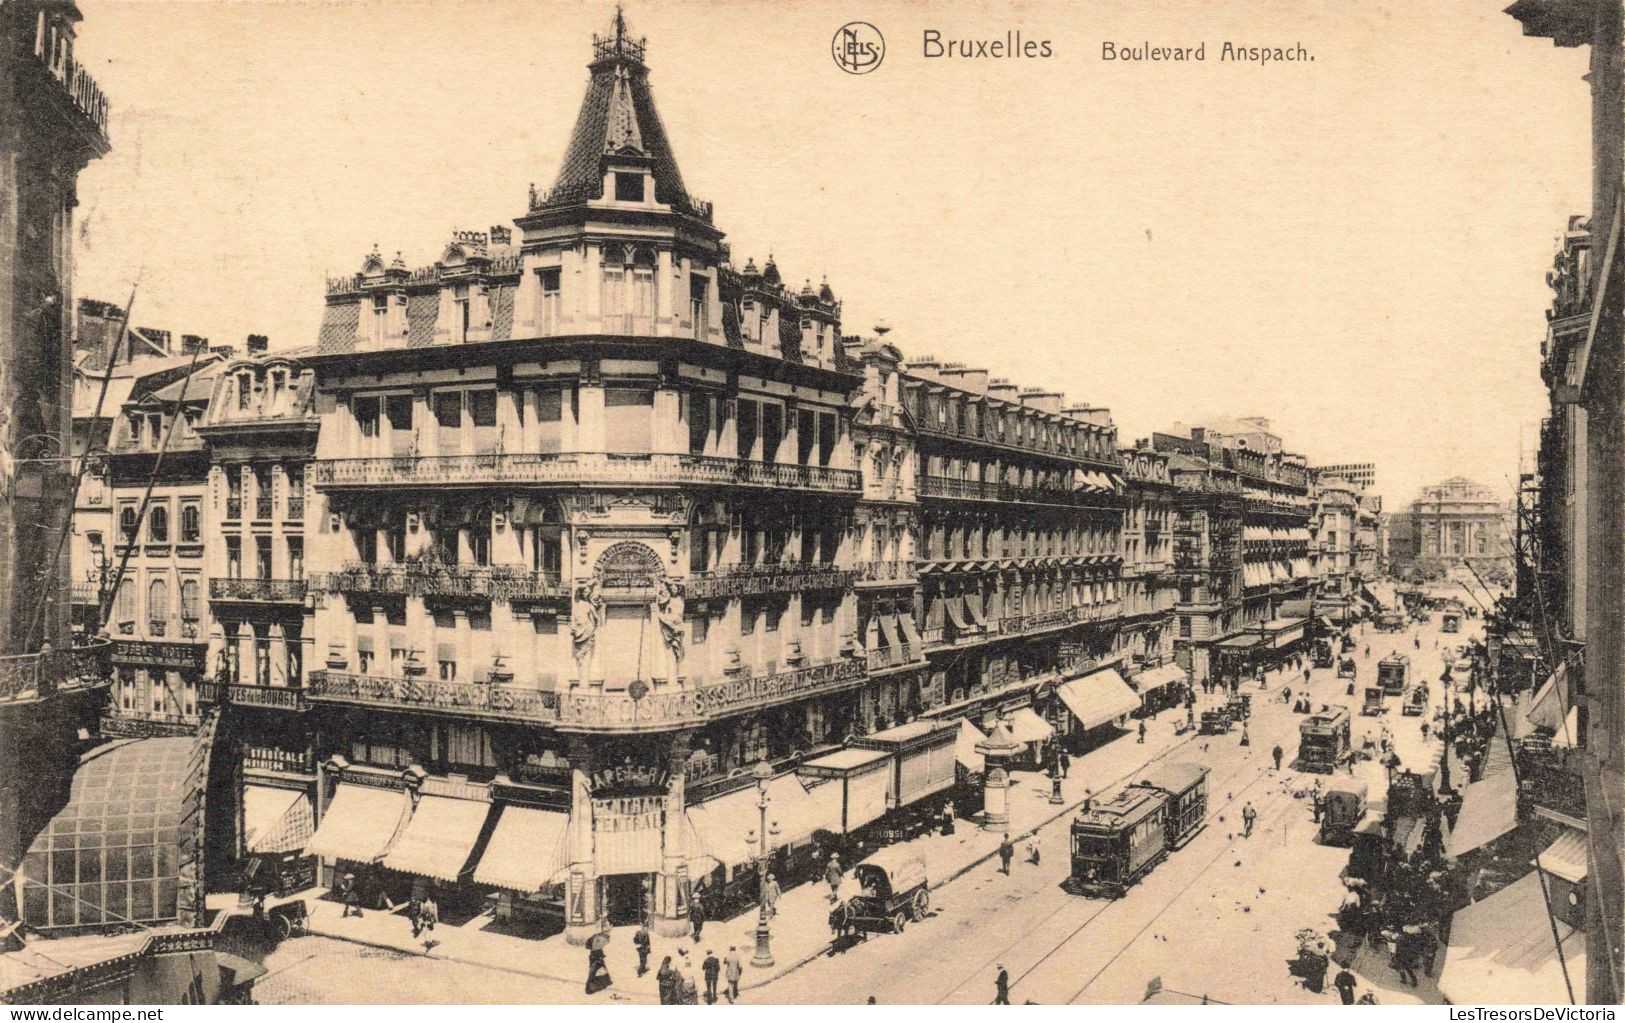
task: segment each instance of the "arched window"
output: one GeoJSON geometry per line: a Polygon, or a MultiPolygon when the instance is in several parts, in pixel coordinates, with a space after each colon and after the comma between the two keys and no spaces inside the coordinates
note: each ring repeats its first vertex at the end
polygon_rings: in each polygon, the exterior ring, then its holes
{"type": "Polygon", "coordinates": [[[161,505],[157,505],[151,508],[148,518],[149,541],[155,543],[168,543],[169,537],[168,508],[161,505]]]}
{"type": "Polygon", "coordinates": [[[186,580],[181,587],[181,612],[183,620],[190,621],[197,621],[199,617],[199,583],[195,580],[186,580]]]}
{"type": "Polygon", "coordinates": [[[191,543],[196,542],[200,539],[201,531],[201,519],[199,506],[192,504],[187,504],[181,509],[180,518],[180,538],[182,542],[191,543]]]}
{"type": "Polygon", "coordinates": [[[120,624],[133,623],[136,613],[135,585],[133,580],[125,579],[120,584],[116,602],[116,614],[120,624]]]}
{"type": "Polygon", "coordinates": [[[137,527],[137,515],[136,508],[132,505],[125,505],[120,510],[119,516],[121,537],[126,543],[131,542],[135,539],[137,527]]]}
{"type": "Polygon", "coordinates": [[[162,628],[170,612],[167,582],[163,578],[152,579],[149,585],[148,612],[149,623],[154,634],[162,634],[162,628]]]}

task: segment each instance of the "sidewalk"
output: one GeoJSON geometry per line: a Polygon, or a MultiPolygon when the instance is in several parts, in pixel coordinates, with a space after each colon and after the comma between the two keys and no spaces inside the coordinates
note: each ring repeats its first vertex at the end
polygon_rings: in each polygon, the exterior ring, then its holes
{"type": "MultiPolygon", "coordinates": [[[[783,893],[770,927],[775,966],[760,970],[749,965],[755,946],[756,911],[749,911],[731,920],[706,922],[700,940],[654,937],[648,974],[637,977],[632,927],[615,927],[606,954],[614,992],[623,1000],[654,1002],[659,997],[654,973],[665,955],[691,976],[704,994],[700,967],[709,949],[721,960],[733,946],[746,966],[741,989],[756,988],[792,971],[828,951],[831,939],[827,884],[806,883],[783,893]]],[[[304,893],[311,906],[309,932],[343,940],[568,983],[585,984],[586,951],[567,943],[562,934],[538,940],[494,932],[490,915],[479,916],[458,927],[444,923],[414,940],[405,915],[369,909],[362,917],[343,918],[340,904],[319,898],[324,889],[304,893]]],[[[1132,731],[1074,760],[1068,777],[1063,780],[1063,804],[1050,804],[1050,780],[1035,772],[1013,772],[1009,798],[1011,839],[1022,857],[1026,839],[1047,823],[1072,813],[1088,793],[1097,796],[1140,773],[1144,766],[1193,740],[1198,732],[1174,735],[1174,723],[1183,719],[1183,709],[1165,711],[1148,725],[1147,741],[1142,746],[1132,731]]],[[[953,835],[929,834],[899,845],[922,858],[933,890],[984,864],[990,872],[1003,831],[985,831],[962,819],[953,835]]],[[[1065,848],[1041,850],[1049,856],[1067,856],[1065,848]]]]}

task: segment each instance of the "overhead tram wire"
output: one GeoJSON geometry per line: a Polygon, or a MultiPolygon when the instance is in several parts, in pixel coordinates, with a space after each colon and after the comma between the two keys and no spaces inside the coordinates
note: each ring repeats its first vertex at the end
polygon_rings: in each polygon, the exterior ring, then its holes
{"type": "MultiPolygon", "coordinates": [[[[72,526],[78,495],[92,456],[91,445],[116,366],[118,353],[128,337],[130,317],[140,280],[139,273],[120,321],[118,337],[107,357],[107,361],[86,441],[86,449],[79,457],[62,527],[59,534],[56,550],[51,563],[60,563],[64,547],[72,533],[72,526]]],[[[25,635],[30,646],[36,633],[43,626],[43,613],[47,602],[42,600],[36,604],[29,628],[25,635]]],[[[98,593],[99,602],[103,597],[98,593]]]]}

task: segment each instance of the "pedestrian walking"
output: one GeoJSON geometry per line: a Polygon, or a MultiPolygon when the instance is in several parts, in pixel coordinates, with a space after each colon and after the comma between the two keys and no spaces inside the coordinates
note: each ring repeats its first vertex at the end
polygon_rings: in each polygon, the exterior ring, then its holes
{"type": "Polygon", "coordinates": [[[730,946],[729,952],[724,960],[723,967],[727,996],[730,1003],[736,1002],[739,994],[739,985],[743,971],[742,962],[736,946],[730,946]]]}
{"type": "Polygon", "coordinates": [[[700,898],[690,898],[689,919],[691,924],[693,940],[697,943],[701,938],[702,932],[705,921],[705,913],[700,898]]]}
{"type": "Polygon", "coordinates": [[[1244,826],[1244,837],[1250,837],[1258,814],[1249,801],[1244,807],[1242,814],[1244,826]]]}
{"type": "Polygon", "coordinates": [[[634,936],[633,943],[638,955],[638,963],[637,976],[642,977],[648,973],[647,963],[651,952],[652,944],[648,919],[644,919],[634,936]]]}
{"type": "Polygon", "coordinates": [[[421,898],[415,894],[409,900],[407,908],[407,914],[412,930],[412,936],[415,938],[419,937],[423,928],[424,920],[421,898]]]}
{"type": "Polygon", "coordinates": [[[722,967],[721,962],[715,955],[713,951],[709,950],[702,965],[702,971],[705,983],[705,998],[706,1004],[715,1004],[717,999],[717,989],[722,967]]]}
{"type": "Polygon", "coordinates": [[[842,881],[843,871],[837,854],[831,854],[824,876],[830,890],[829,902],[834,903],[838,901],[838,893],[842,881]]]}
{"type": "Polygon", "coordinates": [[[1405,925],[1396,941],[1395,965],[1400,978],[1403,982],[1413,987],[1420,986],[1416,971],[1418,952],[1416,936],[1418,929],[1413,925],[1405,925]]]}
{"type": "Polygon", "coordinates": [[[1001,870],[1005,875],[1010,875],[1010,867],[1014,854],[1014,849],[1007,831],[1003,836],[998,852],[1001,863],[1001,870]]]}
{"type": "Polygon", "coordinates": [[[953,801],[947,800],[942,809],[940,819],[940,833],[945,836],[949,836],[955,833],[956,819],[953,801]]]}
{"type": "Polygon", "coordinates": [[[1138,737],[1137,742],[1140,744],[1144,744],[1148,727],[1143,719],[1139,722],[1138,729],[1138,737]]]}
{"type": "Polygon", "coordinates": [[[1355,992],[1357,981],[1345,964],[1334,979],[1333,984],[1338,991],[1343,1005],[1351,1005],[1355,1003],[1355,992]]]}
{"type": "Polygon", "coordinates": [[[1282,763],[1284,752],[1281,746],[1278,744],[1272,748],[1272,756],[1275,766],[1275,770],[1279,771],[1282,763]]]}
{"type": "Polygon", "coordinates": [[[422,905],[423,925],[425,930],[432,932],[438,922],[438,906],[431,893],[425,897],[422,905]]]}
{"type": "Polygon", "coordinates": [[[687,1005],[697,1005],[699,1000],[697,986],[691,975],[684,969],[679,971],[679,987],[678,1004],[687,1005]]]}
{"type": "Polygon", "coordinates": [[[770,872],[766,876],[762,891],[762,903],[769,920],[776,916],[776,905],[782,892],[774,874],[770,872]]]}
{"type": "Polygon", "coordinates": [[[585,994],[592,995],[611,985],[611,979],[607,969],[605,954],[601,948],[596,948],[589,951],[588,974],[585,989],[585,994]]]}
{"type": "Polygon", "coordinates": [[[672,964],[672,956],[666,955],[656,973],[660,1004],[665,1005],[675,1004],[677,985],[676,972],[672,964]]]}
{"type": "Polygon", "coordinates": [[[1428,721],[1422,721],[1420,727],[1421,735],[1424,742],[1428,739],[1430,728],[1428,721]]]}
{"type": "Polygon", "coordinates": [[[1009,1005],[1009,975],[1004,966],[999,964],[995,982],[996,990],[994,1005],[1009,1005]]]}
{"type": "Polygon", "coordinates": [[[1063,779],[1067,777],[1071,764],[1071,757],[1063,750],[1059,755],[1058,761],[1060,766],[1060,774],[1063,779]]]}
{"type": "Polygon", "coordinates": [[[346,918],[352,915],[359,917],[363,916],[360,900],[359,888],[353,874],[347,872],[340,881],[340,889],[344,907],[340,918],[346,918]]]}
{"type": "Polygon", "coordinates": [[[1038,841],[1035,835],[1028,843],[1027,848],[1027,860],[1030,864],[1037,865],[1041,864],[1041,854],[1038,841]]]}

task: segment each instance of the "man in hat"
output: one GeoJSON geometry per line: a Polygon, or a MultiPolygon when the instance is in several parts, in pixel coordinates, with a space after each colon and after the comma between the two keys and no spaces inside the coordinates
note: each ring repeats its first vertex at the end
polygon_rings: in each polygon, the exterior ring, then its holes
{"type": "Polygon", "coordinates": [[[651,951],[652,944],[648,919],[644,919],[633,938],[633,943],[638,955],[638,962],[637,976],[644,976],[648,971],[647,965],[651,951]]]}
{"type": "Polygon", "coordinates": [[[693,940],[697,942],[700,940],[705,920],[705,913],[700,897],[691,897],[689,901],[689,918],[692,929],[693,940]]]}
{"type": "Polygon", "coordinates": [[[359,918],[363,915],[360,903],[359,889],[353,873],[346,873],[342,878],[340,884],[340,890],[343,902],[342,919],[353,914],[359,918]]]}
{"type": "Polygon", "coordinates": [[[838,901],[838,894],[843,874],[838,854],[831,854],[824,876],[830,890],[829,900],[831,904],[838,901]]]}
{"type": "Polygon", "coordinates": [[[739,985],[743,970],[741,958],[735,946],[730,946],[729,951],[723,962],[723,975],[726,981],[726,993],[730,1003],[736,1002],[739,995],[739,985]]]}
{"type": "Polygon", "coordinates": [[[1282,747],[1277,743],[1272,750],[1272,754],[1275,770],[1279,771],[1282,763],[1284,752],[1282,747]]]}
{"type": "Polygon", "coordinates": [[[717,999],[717,987],[719,978],[721,974],[721,963],[712,950],[708,950],[702,965],[702,971],[705,983],[705,998],[706,1004],[715,1004],[717,999]]]}
{"type": "Polygon", "coordinates": [[[1010,875],[1010,868],[1014,853],[1014,848],[1008,832],[1005,832],[998,850],[998,854],[1001,864],[1001,871],[1006,875],[1010,875]]]}
{"type": "Polygon", "coordinates": [[[776,905],[782,892],[774,874],[769,872],[766,876],[761,895],[762,903],[769,920],[776,916],[776,905]]]}
{"type": "Polygon", "coordinates": [[[1003,964],[999,964],[995,982],[996,986],[996,993],[993,1005],[1009,1005],[1009,975],[1003,964]]]}
{"type": "Polygon", "coordinates": [[[1242,814],[1244,826],[1244,837],[1250,837],[1257,817],[1257,813],[1250,802],[1245,804],[1242,814]]]}
{"type": "Polygon", "coordinates": [[[1357,982],[1355,976],[1351,973],[1346,964],[1344,964],[1334,979],[1333,984],[1338,991],[1343,1005],[1351,1005],[1355,1003],[1355,991],[1357,982]]]}

